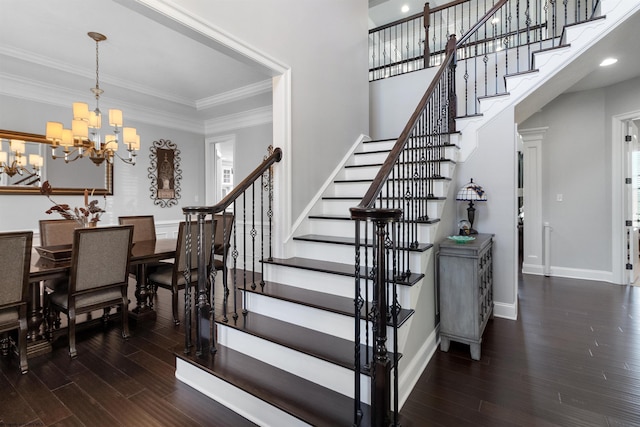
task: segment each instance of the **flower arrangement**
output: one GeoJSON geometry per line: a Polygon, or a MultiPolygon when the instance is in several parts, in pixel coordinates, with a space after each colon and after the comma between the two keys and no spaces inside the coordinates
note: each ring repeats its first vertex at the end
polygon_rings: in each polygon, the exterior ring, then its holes
{"type": "MultiPolygon", "coordinates": [[[[40,190],[41,194],[44,194],[54,205],[45,213],[50,214],[57,211],[64,219],[70,219],[74,220],[84,227],[95,227],[101,216],[106,211],[98,206],[98,200],[93,200],[89,203],[89,195],[88,190],[84,190],[84,206],[72,208],[67,204],[60,204],[53,200],[51,196],[53,189],[49,182],[45,181],[42,185],[40,190]]],[[[106,206],[106,196],[104,196],[104,197],[106,206]]],[[[90,195],[93,196],[93,190],[90,195]]]]}

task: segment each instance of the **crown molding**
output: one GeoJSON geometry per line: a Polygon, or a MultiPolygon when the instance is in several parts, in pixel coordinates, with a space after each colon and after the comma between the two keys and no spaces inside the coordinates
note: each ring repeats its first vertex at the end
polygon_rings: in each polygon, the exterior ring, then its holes
{"type": "Polygon", "coordinates": [[[213,96],[196,100],[196,109],[201,110],[252,97],[264,93],[271,92],[272,88],[272,79],[268,79],[263,81],[259,82],[235,89],[213,96]]]}
{"type": "Polygon", "coordinates": [[[205,121],[205,134],[208,135],[231,131],[232,130],[244,128],[273,122],[273,111],[272,106],[267,106],[243,112],[227,115],[208,120],[205,121]]]}
{"type": "MultiPolygon", "coordinates": [[[[71,104],[79,99],[88,98],[85,91],[73,90],[50,84],[45,84],[39,81],[0,72],[0,95],[3,95],[58,107],[69,108],[71,116],[71,104]]],[[[149,108],[109,97],[100,97],[105,104],[117,105],[125,112],[127,119],[153,125],[191,132],[204,133],[204,121],[193,118],[187,115],[182,115],[167,111],[149,108]]]]}

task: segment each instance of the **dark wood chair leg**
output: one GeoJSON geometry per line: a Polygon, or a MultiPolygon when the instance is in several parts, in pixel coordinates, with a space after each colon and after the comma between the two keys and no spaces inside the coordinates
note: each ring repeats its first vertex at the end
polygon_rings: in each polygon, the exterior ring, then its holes
{"type": "Polygon", "coordinates": [[[70,308],[68,314],[68,331],[69,351],[70,357],[73,358],[77,357],[76,342],[75,329],[76,331],[76,314],[74,308],[70,308]]]}
{"type": "Polygon", "coordinates": [[[122,333],[122,337],[127,340],[130,336],[130,334],[128,322],[128,299],[126,295],[123,295],[123,301],[121,309],[122,333]]]}
{"type": "Polygon", "coordinates": [[[178,290],[173,288],[172,293],[172,308],[174,323],[174,325],[179,325],[180,323],[178,311],[178,290]]]}

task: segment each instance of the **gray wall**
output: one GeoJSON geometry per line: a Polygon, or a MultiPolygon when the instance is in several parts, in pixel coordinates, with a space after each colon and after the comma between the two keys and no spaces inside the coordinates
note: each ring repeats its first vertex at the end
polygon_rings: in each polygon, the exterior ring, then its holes
{"type": "Polygon", "coordinates": [[[273,143],[273,136],[272,125],[269,123],[235,130],[222,133],[225,135],[235,135],[235,156],[234,160],[235,166],[234,176],[236,185],[251,172],[252,172],[268,153],[268,146],[273,143]]]}

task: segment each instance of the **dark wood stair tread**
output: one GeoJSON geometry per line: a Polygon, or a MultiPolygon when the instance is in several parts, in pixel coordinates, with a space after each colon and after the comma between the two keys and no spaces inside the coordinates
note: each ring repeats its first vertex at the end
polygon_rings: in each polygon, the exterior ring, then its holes
{"type": "MultiPolygon", "coordinates": [[[[374,167],[381,167],[383,163],[369,163],[365,164],[361,164],[345,165],[345,168],[351,168],[374,167]]],[[[441,158],[439,159],[435,159],[427,160],[426,163],[434,163],[438,162],[443,163],[451,163],[455,164],[456,161],[446,158],[441,158]]],[[[420,161],[407,161],[402,164],[414,164],[423,163],[420,161]]]]}
{"type": "MultiPolygon", "coordinates": [[[[327,311],[351,317],[354,317],[354,303],[353,298],[330,294],[293,286],[272,282],[266,282],[263,289],[258,285],[254,290],[249,287],[245,291],[261,295],[327,311]]],[[[398,325],[401,326],[414,312],[414,310],[401,308],[398,314],[398,325]]],[[[361,316],[364,320],[366,307],[363,306],[361,316]]]]}
{"type": "MultiPolygon", "coordinates": [[[[322,199],[325,200],[342,200],[346,201],[351,200],[358,202],[362,200],[362,197],[348,196],[323,196],[322,199]]],[[[443,195],[442,197],[438,196],[428,196],[424,197],[420,196],[421,197],[412,197],[412,200],[439,200],[443,201],[447,199],[443,195]]],[[[396,198],[388,197],[379,197],[378,200],[397,200],[396,198]]]]}
{"type": "MultiPolygon", "coordinates": [[[[448,143],[442,143],[438,144],[434,144],[427,147],[413,147],[405,148],[405,151],[411,151],[427,149],[453,148],[460,148],[456,144],[448,143]]],[[[380,150],[362,151],[354,152],[353,155],[361,155],[374,154],[387,153],[391,152],[391,149],[382,149],[380,150]]]]}
{"type": "MultiPolygon", "coordinates": [[[[261,262],[268,264],[277,265],[327,273],[340,275],[344,276],[355,277],[354,264],[346,264],[320,260],[298,257],[294,257],[285,259],[279,258],[266,259],[261,262]]],[[[415,284],[425,276],[423,274],[412,273],[407,277],[398,279],[394,281],[396,284],[411,286],[415,284]]],[[[367,272],[361,267],[360,274],[362,279],[366,277],[367,272]]]]}
{"type": "MultiPolygon", "coordinates": [[[[333,182],[339,184],[362,183],[372,183],[374,179],[354,179],[350,180],[344,179],[338,179],[333,182]]],[[[427,177],[422,177],[421,180],[432,181],[451,181],[452,178],[441,176],[429,176],[427,177]]],[[[407,177],[409,178],[390,179],[387,181],[394,182],[410,181],[412,182],[414,181],[413,177],[407,177]]]]}
{"type": "MultiPolygon", "coordinates": [[[[264,401],[297,418],[315,426],[351,426],[353,421],[353,399],[248,356],[218,344],[216,354],[206,354],[200,357],[193,355],[184,355],[182,347],[176,349],[175,353],[178,358],[190,363],[264,401]]],[[[369,425],[369,406],[362,404],[366,421],[363,425],[369,425]]]]}
{"type": "MultiPolygon", "coordinates": [[[[353,221],[349,216],[341,215],[336,215],[320,214],[318,215],[309,215],[308,218],[313,219],[334,220],[349,221],[353,221]]],[[[441,220],[438,218],[431,218],[425,220],[407,221],[403,220],[399,222],[406,223],[414,223],[423,224],[433,224],[438,222],[441,220]]]]}
{"type": "MultiPolygon", "coordinates": [[[[226,323],[220,319],[215,320],[221,324],[294,350],[317,358],[353,371],[354,361],[354,345],[353,341],[345,339],[290,323],[249,311],[245,314],[239,316],[237,320],[230,319],[226,323]]],[[[370,375],[364,367],[367,351],[366,346],[361,344],[360,349],[362,374],[370,375]]],[[[394,354],[389,352],[390,359],[394,361],[394,354]]],[[[373,350],[369,347],[368,352],[370,358],[373,350]]]]}
{"type": "MultiPolygon", "coordinates": [[[[292,240],[336,244],[343,245],[355,246],[355,240],[353,237],[335,236],[310,234],[306,235],[296,236],[292,240]]],[[[413,248],[403,242],[399,242],[396,246],[402,250],[407,250],[411,252],[423,252],[433,247],[433,244],[427,243],[420,243],[417,247],[413,248]]],[[[372,247],[372,243],[370,240],[366,245],[368,247],[372,247]]],[[[365,246],[365,242],[361,240],[361,245],[365,246]]]]}

